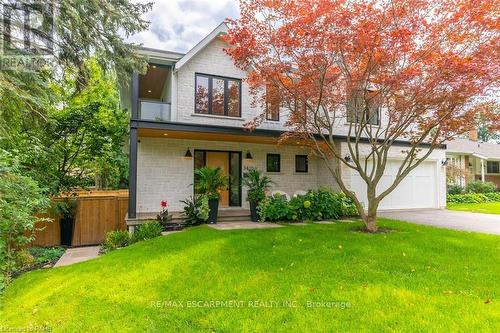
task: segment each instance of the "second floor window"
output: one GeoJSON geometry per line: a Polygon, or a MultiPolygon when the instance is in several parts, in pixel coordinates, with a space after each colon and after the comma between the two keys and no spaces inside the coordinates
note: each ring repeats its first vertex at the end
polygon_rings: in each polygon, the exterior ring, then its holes
{"type": "Polygon", "coordinates": [[[241,117],[241,80],[237,79],[221,77],[203,74],[196,74],[195,79],[195,113],[217,115],[235,117],[241,117]]]}
{"type": "Polygon", "coordinates": [[[279,95],[279,91],[277,87],[269,83],[266,87],[266,120],[277,121],[279,121],[280,103],[279,95]]]}
{"type": "Polygon", "coordinates": [[[376,95],[375,96],[376,92],[372,92],[366,95],[368,95],[366,99],[362,96],[358,95],[352,98],[349,102],[347,106],[347,118],[348,122],[353,123],[363,123],[367,125],[380,125],[380,104],[379,99],[376,95]]]}

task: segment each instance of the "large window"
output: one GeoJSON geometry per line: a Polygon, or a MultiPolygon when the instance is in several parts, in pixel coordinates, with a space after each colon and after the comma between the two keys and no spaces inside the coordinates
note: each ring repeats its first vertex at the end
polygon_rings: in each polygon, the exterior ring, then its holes
{"type": "Polygon", "coordinates": [[[380,99],[376,94],[376,92],[372,92],[367,94],[366,98],[360,94],[353,96],[349,101],[347,105],[347,118],[348,122],[355,123],[362,123],[368,125],[380,125],[380,99]]]}
{"type": "Polygon", "coordinates": [[[498,161],[487,161],[487,173],[500,173],[500,162],[498,161]]]}
{"type": "Polygon", "coordinates": [[[196,74],[195,79],[195,113],[219,115],[224,116],[237,117],[241,117],[241,80],[229,78],[214,76],[203,74],[196,74]]]}
{"type": "Polygon", "coordinates": [[[266,167],[266,171],[269,172],[280,172],[280,154],[267,154],[266,167]]]}
{"type": "Polygon", "coordinates": [[[277,87],[273,85],[269,84],[266,87],[266,120],[277,121],[279,121],[280,104],[279,91],[277,87]]]}
{"type": "Polygon", "coordinates": [[[307,173],[308,171],[308,156],[306,155],[296,155],[295,160],[295,171],[298,173],[307,173]]]}

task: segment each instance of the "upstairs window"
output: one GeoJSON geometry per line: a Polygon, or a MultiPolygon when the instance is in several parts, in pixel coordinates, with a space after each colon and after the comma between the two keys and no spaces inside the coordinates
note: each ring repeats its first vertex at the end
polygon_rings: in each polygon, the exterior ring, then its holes
{"type": "Polygon", "coordinates": [[[266,120],[275,121],[279,121],[280,105],[279,91],[277,87],[269,83],[266,87],[266,120]]]}
{"type": "Polygon", "coordinates": [[[361,94],[356,95],[352,97],[348,103],[347,108],[347,121],[351,123],[363,123],[369,125],[380,125],[380,99],[376,96],[376,92],[374,91],[368,93],[366,98],[361,94]]]}
{"type": "Polygon", "coordinates": [[[241,117],[241,80],[237,79],[201,74],[196,74],[195,79],[195,113],[216,115],[234,117],[241,117]]]}
{"type": "Polygon", "coordinates": [[[308,156],[306,155],[296,155],[295,158],[295,171],[298,173],[307,173],[308,171],[308,156]]]}
{"type": "Polygon", "coordinates": [[[498,161],[487,161],[487,173],[496,174],[500,173],[500,162],[498,161]]]}
{"type": "Polygon", "coordinates": [[[269,172],[280,172],[280,155],[278,154],[267,154],[266,165],[266,171],[269,172]]]}

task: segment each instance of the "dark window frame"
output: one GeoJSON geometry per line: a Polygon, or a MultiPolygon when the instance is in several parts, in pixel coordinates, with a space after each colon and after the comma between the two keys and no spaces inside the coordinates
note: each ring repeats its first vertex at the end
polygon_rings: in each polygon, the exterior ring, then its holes
{"type": "Polygon", "coordinates": [[[490,174],[499,174],[500,172],[500,161],[487,161],[487,167],[486,165],[487,173],[490,174]]]}
{"type": "Polygon", "coordinates": [[[273,173],[281,172],[281,156],[280,154],[272,153],[267,153],[266,156],[266,172],[275,172],[273,173]],[[278,166],[277,164],[277,170],[269,170],[269,158],[272,157],[277,157],[278,166]]]}
{"type": "Polygon", "coordinates": [[[267,99],[267,94],[268,94],[267,90],[270,89],[267,85],[266,88],[266,120],[268,121],[279,122],[280,120],[280,100],[278,100],[277,113],[276,112],[277,118],[273,118],[273,114],[270,109],[271,109],[271,104],[267,99]]]}
{"type": "Polygon", "coordinates": [[[309,171],[309,166],[308,155],[295,155],[295,172],[298,173],[308,173],[309,171]],[[298,167],[298,159],[300,158],[305,158],[305,170],[299,170],[298,167]]]}
{"type": "Polygon", "coordinates": [[[242,110],[242,80],[238,78],[228,77],[209,74],[201,73],[195,73],[194,100],[194,110],[195,114],[209,115],[218,116],[230,117],[235,118],[241,118],[242,110]],[[208,108],[207,113],[198,112],[196,108],[197,103],[196,102],[196,91],[197,87],[198,77],[204,77],[208,79],[208,108]],[[213,79],[218,79],[224,81],[224,99],[223,103],[224,107],[224,114],[214,114],[212,109],[213,107],[212,103],[213,101],[213,79]],[[238,115],[229,115],[229,106],[228,91],[229,81],[236,81],[238,84],[239,93],[238,95],[239,99],[238,108],[238,115]]]}

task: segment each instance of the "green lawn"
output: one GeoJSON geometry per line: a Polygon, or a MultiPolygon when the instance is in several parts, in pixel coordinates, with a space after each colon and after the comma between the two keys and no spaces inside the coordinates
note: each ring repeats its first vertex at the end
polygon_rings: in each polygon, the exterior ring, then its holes
{"type": "Polygon", "coordinates": [[[227,332],[394,331],[434,332],[438,331],[495,332],[500,326],[500,267],[499,263],[500,237],[496,236],[453,231],[384,220],[380,224],[395,230],[387,234],[368,234],[355,231],[359,224],[339,223],[332,225],[288,226],[274,229],[219,231],[203,226],[141,243],[110,253],[95,260],[70,266],[33,272],[23,275],[7,288],[0,305],[0,328],[21,328],[33,325],[47,325],[54,332],[140,332],[147,331],[170,332],[227,332]],[[331,307],[307,307],[308,302],[330,302],[331,307]],[[232,304],[217,305],[216,301],[237,301],[232,304]]]}
{"type": "Polygon", "coordinates": [[[472,204],[468,203],[448,203],[447,208],[451,210],[464,211],[480,213],[496,214],[500,214],[500,202],[491,202],[487,203],[472,204]]]}

